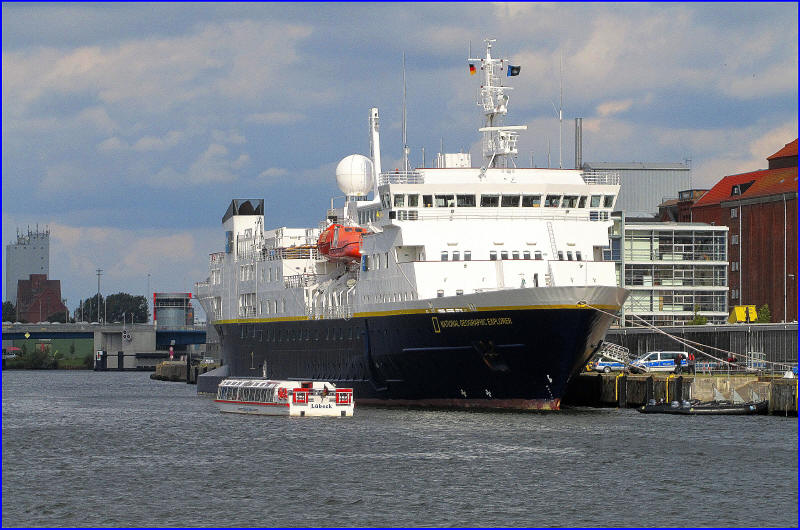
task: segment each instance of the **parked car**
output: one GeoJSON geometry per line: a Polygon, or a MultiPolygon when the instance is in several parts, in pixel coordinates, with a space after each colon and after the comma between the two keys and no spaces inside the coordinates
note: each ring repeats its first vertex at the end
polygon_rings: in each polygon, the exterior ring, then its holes
{"type": "Polygon", "coordinates": [[[595,361],[591,363],[592,370],[599,372],[609,373],[612,371],[622,371],[625,367],[623,363],[602,357],[600,357],[595,361]]]}
{"type": "Polygon", "coordinates": [[[633,362],[632,366],[640,368],[648,372],[672,372],[676,370],[675,361],[679,354],[683,356],[681,363],[682,369],[688,369],[688,353],[680,351],[653,351],[647,353],[633,362]]]}

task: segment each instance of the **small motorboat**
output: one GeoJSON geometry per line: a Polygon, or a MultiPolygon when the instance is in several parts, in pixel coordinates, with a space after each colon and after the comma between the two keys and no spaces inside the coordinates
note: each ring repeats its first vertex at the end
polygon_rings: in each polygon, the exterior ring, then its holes
{"type": "Polygon", "coordinates": [[[261,415],[304,416],[352,416],[354,411],[353,388],[338,388],[330,382],[317,382],[283,381],[260,378],[226,378],[218,385],[217,396],[215,400],[221,412],[261,415]]]}
{"type": "Polygon", "coordinates": [[[768,401],[765,400],[736,403],[728,401],[708,401],[702,402],[697,400],[680,402],[676,401],[669,403],[664,402],[658,403],[652,398],[647,404],[637,409],[641,413],[679,414],[692,415],[745,415],[766,414],[768,411],[768,401]]]}
{"type": "Polygon", "coordinates": [[[356,262],[361,260],[362,236],[371,232],[363,228],[355,226],[347,226],[334,223],[325,228],[320,235],[317,246],[320,253],[328,259],[334,261],[356,262]]]}

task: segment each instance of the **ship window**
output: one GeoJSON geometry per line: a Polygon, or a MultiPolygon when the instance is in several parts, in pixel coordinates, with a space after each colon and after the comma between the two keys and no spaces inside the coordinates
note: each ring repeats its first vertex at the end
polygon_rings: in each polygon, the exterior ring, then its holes
{"type": "Polygon", "coordinates": [[[497,253],[495,250],[491,250],[489,253],[489,259],[492,260],[497,260],[497,253]]]}
{"type": "Polygon", "coordinates": [[[351,227],[346,227],[345,230],[345,232],[353,232],[353,228],[351,227]]]}
{"type": "Polygon", "coordinates": [[[441,254],[441,261],[448,261],[448,252],[446,251],[442,251],[441,254]]]}
{"type": "Polygon", "coordinates": [[[566,253],[568,262],[569,261],[573,261],[573,255],[572,251],[567,251],[566,253]]]}
{"type": "Polygon", "coordinates": [[[499,195],[481,195],[481,207],[495,207],[499,206],[499,195]]]}
{"type": "Polygon", "coordinates": [[[528,260],[532,259],[531,258],[531,254],[529,250],[525,250],[524,252],[523,250],[523,259],[528,260]]]}
{"type": "Polygon", "coordinates": [[[582,256],[581,251],[577,251],[575,252],[576,260],[578,261],[582,261],[582,256]]]}
{"type": "Polygon", "coordinates": [[[352,328],[348,328],[348,340],[352,340],[353,338],[353,330],[352,328]]]}
{"type": "Polygon", "coordinates": [[[539,207],[541,204],[541,195],[522,195],[522,207],[539,207]]]}
{"type": "Polygon", "coordinates": [[[435,203],[436,207],[455,207],[455,201],[453,195],[435,195],[435,203]]]}
{"type": "Polygon", "coordinates": [[[457,207],[476,207],[476,202],[475,195],[457,195],[457,207]]]}
{"type": "Polygon", "coordinates": [[[405,205],[405,196],[401,194],[398,194],[394,195],[394,206],[397,207],[404,207],[405,205]]]}
{"type": "Polygon", "coordinates": [[[433,205],[433,196],[431,195],[423,195],[423,206],[427,208],[428,207],[432,207],[433,205]]]}
{"type": "Polygon", "coordinates": [[[508,260],[509,258],[509,252],[504,250],[500,252],[501,260],[508,260]]]}
{"type": "Polygon", "coordinates": [[[520,259],[520,255],[519,251],[512,251],[512,259],[516,260],[520,259]]]}
{"type": "Polygon", "coordinates": [[[604,207],[607,208],[611,208],[613,205],[614,200],[614,196],[612,195],[606,195],[604,198],[604,207]]]}
{"type": "Polygon", "coordinates": [[[557,253],[559,262],[564,260],[564,255],[563,251],[558,251],[557,253]]]}
{"type": "Polygon", "coordinates": [[[385,268],[388,268],[389,266],[389,254],[387,251],[384,255],[385,261],[385,268]]]}
{"type": "Polygon", "coordinates": [[[578,196],[564,196],[563,202],[562,205],[563,208],[574,208],[577,206],[578,196]]]}
{"type": "Polygon", "coordinates": [[[408,207],[418,207],[419,203],[419,195],[415,194],[409,194],[408,197],[408,207]]]}
{"type": "Polygon", "coordinates": [[[599,195],[592,195],[590,201],[590,206],[593,207],[598,207],[600,206],[601,196],[599,195]]]}
{"type": "Polygon", "coordinates": [[[587,196],[581,196],[579,202],[578,207],[581,208],[585,208],[586,206],[587,196]]]}
{"type": "Polygon", "coordinates": [[[460,252],[458,251],[453,251],[452,254],[452,261],[460,261],[460,252]]]}
{"type": "Polygon", "coordinates": [[[437,291],[437,297],[443,297],[444,295],[444,291],[440,289],[438,290],[437,291]]]}
{"type": "Polygon", "coordinates": [[[503,195],[501,202],[501,207],[518,207],[520,203],[520,195],[503,195]]]}
{"type": "Polygon", "coordinates": [[[561,201],[561,196],[559,195],[547,195],[546,197],[544,206],[547,207],[555,207],[555,208],[559,207],[560,199],[561,201]]]}
{"type": "Polygon", "coordinates": [[[457,296],[463,295],[463,291],[462,289],[458,289],[455,291],[457,296]]]}
{"type": "Polygon", "coordinates": [[[534,273],[533,278],[534,283],[534,287],[538,287],[539,285],[539,281],[538,283],[539,278],[538,277],[538,273],[534,273]]]}
{"type": "Polygon", "coordinates": [[[465,250],[464,253],[464,261],[471,261],[471,251],[469,250],[465,250]]]}

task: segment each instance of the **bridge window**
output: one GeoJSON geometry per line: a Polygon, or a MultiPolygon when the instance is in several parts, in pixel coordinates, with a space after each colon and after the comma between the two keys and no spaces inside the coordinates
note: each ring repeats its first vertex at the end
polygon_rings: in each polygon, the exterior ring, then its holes
{"type": "Polygon", "coordinates": [[[446,251],[442,251],[441,254],[441,261],[448,261],[448,252],[446,251]]]}
{"type": "Polygon", "coordinates": [[[509,255],[508,251],[504,250],[502,250],[500,256],[501,254],[501,260],[507,260],[509,259],[509,255]]]}
{"type": "Polygon", "coordinates": [[[541,195],[522,195],[522,207],[541,207],[541,195]]]}
{"type": "Polygon", "coordinates": [[[523,250],[523,259],[526,260],[530,260],[531,258],[531,254],[529,250],[525,250],[524,252],[523,250]]]}
{"type": "Polygon", "coordinates": [[[432,207],[433,205],[433,196],[431,195],[423,195],[423,206],[427,208],[428,207],[432,207]]]}
{"type": "Polygon", "coordinates": [[[464,253],[464,261],[471,261],[471,251],[469,250],[465,250],[464,253]]]}
{"type": "Polygon", "coordinates": [[[547,195],[546,197],[544,206],[547,207],[552,207],[556,208],[559,207],[560,202],[561,200],[561,196],[559,195],[547,195]]]}
{"type": "Polygon", "coordinates": [[[435,195],[435,203],[436,207],[455,207],[455,202],[454,195],[435,195]]]}
{"type": "Polygon", "coordinates": [[[541,251],[535,251],[534,254],[534,259],[537,260],[541,260],[543,259],[541,251]]]}
{"type": "Polygon", "coordinates": [[[572,251],[567,251],[567,260],[569,261],[573,261],[573,255],[572,251]]]}
{"type": "Polygon", "coordinates": [[[499,206],[499,199],[500,199],[499,195],[481,195],[481,207],[495,207],[499,206]]]}
{"type": "Polygon", "coordinates": [[[458,251],[453,251],[452,254],[452,261],[459,261],[460,259],[460,252],[458,251]]]}
{"type": "Polygon", "coordinates": [[[607,208],[611,208],[613,205],[614,200],[614,196],[612,195],[606,195],[604,198],[604,207],[607,208]]]}
{"type": "Polygon", "coordinates": [[[520,195],[502,195],[501,207],[518,207],[520,203],[520,195]]]}
{"type": "Polygon", "coordinates": [[[409,194],[408,197],[408,207],[418,207],[419,205],[419,195],[415,194],[409,194]]]}
{"type": "Polygon", "coordinates": [[[476,207],[476,200],[475,195],[457,195],[457,207],[476,207]]]}
{"type": "Polygon", "coordinates": [[[516,260],[520,259],[520,255],[519,251],[512,251],[512,259],[516,260]]]}
{"type": "Polygon", "coordinates": [[[559,262],[564,260],[564,255],[563,251],[558,251],[557,253],[559,262]]]}
{"type": "Polygon", "coordinates": [[[394,196],[394,201],[393,203],[395,207],[404,207],[405,205],[405,196],[401,194],[397,194],[395,195],[394,196]]]}
{"type": "Polygon", "coordinates": [[[578,207],[581,208],[586,208],[587,196],[581,196],[579,202],[578,207]]]}
{"type": "Polygon", "coordinates": [[[575,208],[577,205],[578,200],[578,196],[564,196],[563,202],[562,203],[562,207],[565,208],[575,208]]]}
{"type": "Polygon", "coordinates": [[[598,195],[592,195],[590,201],[590,206],[593,207],[599,207],[602,196],[598,195]]]}
{"type": "Polygon", "coordinates": [[[575,252],[576,260],[578,261],[582,261],[582,256],[581,251],[577,251],[575,252]]]}
{"type": "Polygon", "coordinates": [[[489,259],[492,260],[497,260],[497,253],[495,250],[491,250],[489,253],[489,259]]]}

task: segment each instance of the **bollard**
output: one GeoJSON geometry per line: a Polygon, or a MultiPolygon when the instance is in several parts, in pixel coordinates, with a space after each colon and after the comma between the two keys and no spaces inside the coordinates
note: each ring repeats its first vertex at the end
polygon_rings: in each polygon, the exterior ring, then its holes
{"type": "Polygon", "coordinates": [[[621,408],[627,408],[627,377],[624,373],[620,373],[616,378],[618,407],[621,408]]]}

